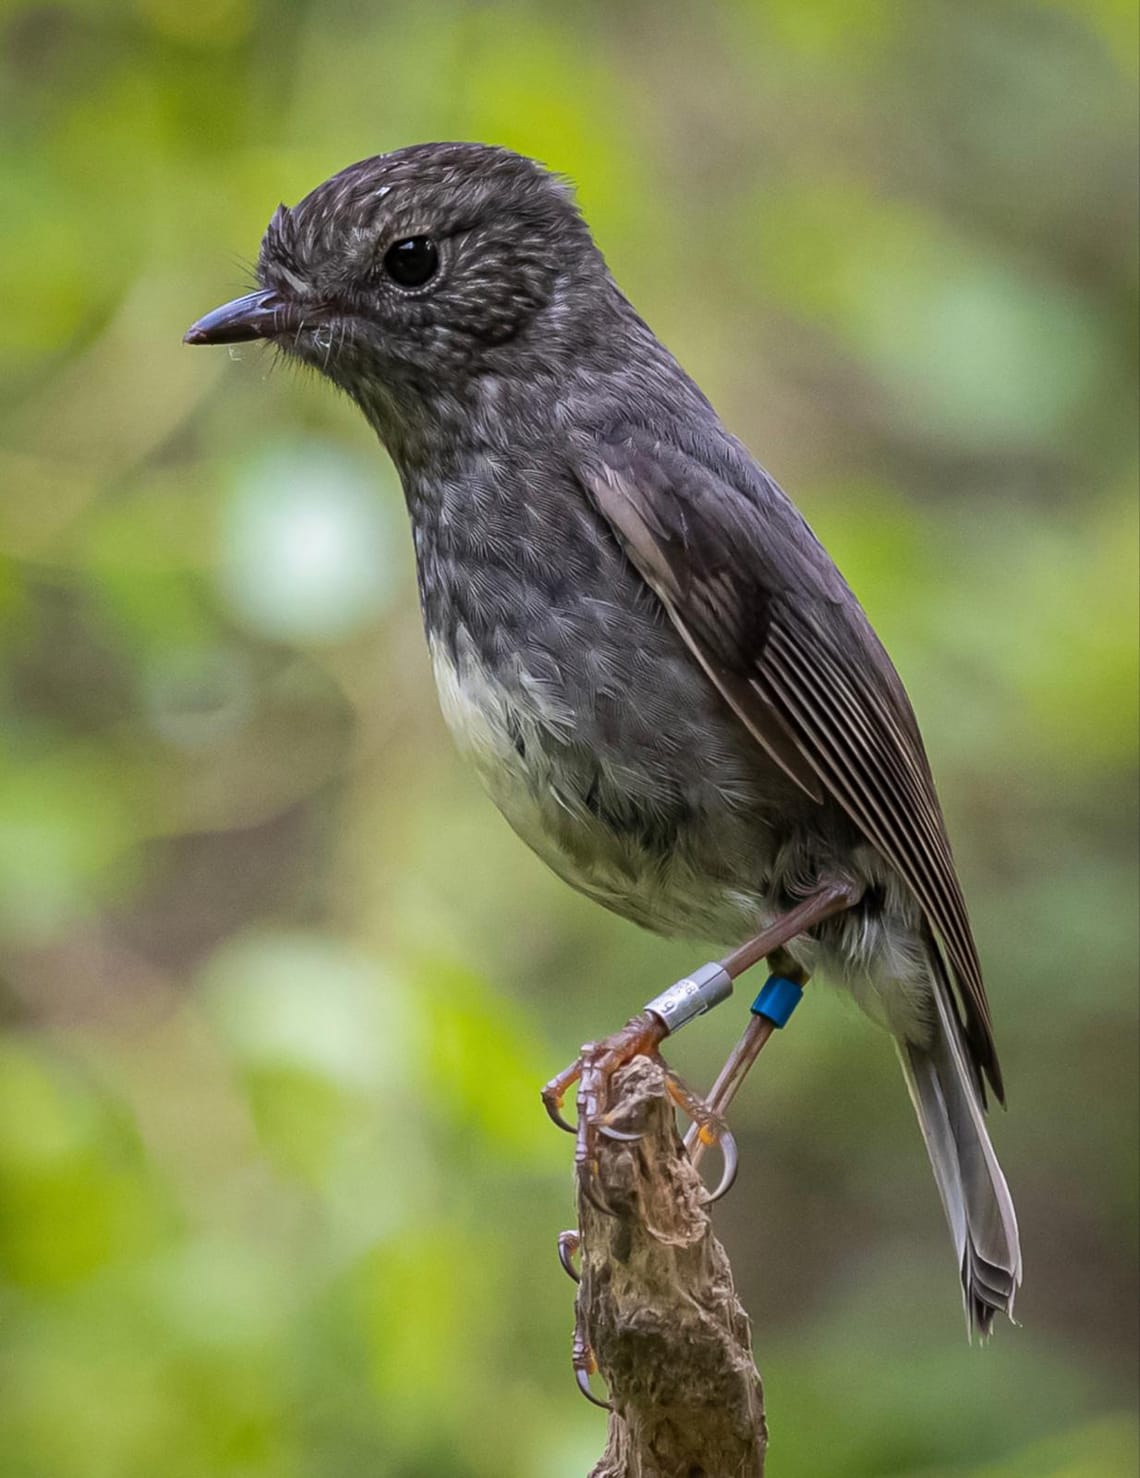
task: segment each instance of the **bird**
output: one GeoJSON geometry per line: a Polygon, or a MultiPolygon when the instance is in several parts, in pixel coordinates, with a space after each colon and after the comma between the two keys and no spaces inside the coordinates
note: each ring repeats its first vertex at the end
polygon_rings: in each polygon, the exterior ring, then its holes
{"type": "Polygon", "coordinates": [[[1022,1269],[1017,1216],[986,1127],[987,1092],[1005,1102],[982,971],[923,740],[903,684],[853,592],[794,504],[736,436],[619,289],[564,176],[506,148],[474,142],[416,144],[353,163],[271,218],[259,248],[256,289],[200,318],[183,337],[196,346],[263,340],[324,376],[356,402],[398,470],[410,519],[424,628],[444,720],[512,828],[555,872],[586,896],[653,932],[720,941],[731,953],[688,976],[578,1058],[543,1091],[551,1116],[578,1081],[579,1172],[587,1173],[599,1132],[622,1137],[606,1120],[607,1085],[617,1067],[724,998],[736,976],[763,957],[772,971],[740,1042],[706,1100],[676,1090],[705,1144],[722,1137],[727,1104],[772,1029],[782,1025],[815,970],[838,983],[893,1037],[953,1239],[969,1333],[987,1337],[998,1312],[1011,1316],[1022,1269]]]}

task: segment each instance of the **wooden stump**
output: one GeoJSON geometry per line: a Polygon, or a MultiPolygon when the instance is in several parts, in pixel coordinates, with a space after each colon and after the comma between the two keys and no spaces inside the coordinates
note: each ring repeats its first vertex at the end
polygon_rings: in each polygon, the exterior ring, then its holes
{"type": "Polygon", "coordinates": [[[579,1192],[582,1278],[577,1299],[579,1326],[593,1350],[613,1406],[606,1449],[589,1478],[762,1478],[767,1437],[761,1381],[753,1361],[749,1320],[736,1296],[727,1255],[712,1231],[703,1187],[682,1146],[660,1064],[640,1056],[615,1075],[612,1100],[614,1126],[644,1136],[633,1144],[601,1140],[598,1185],[601,1197],[617,1215],[606,1216],[579,1192]]]}

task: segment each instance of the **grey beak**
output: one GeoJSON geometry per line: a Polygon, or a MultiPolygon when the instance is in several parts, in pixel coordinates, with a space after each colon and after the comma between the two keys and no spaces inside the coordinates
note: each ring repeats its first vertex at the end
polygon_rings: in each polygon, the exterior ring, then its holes
{"type": "Polygon", "coordinates": [[[259,290],[232,301],[212,311],[193,324],[184,335],[183,342],[189,344],[221,345],[243,342],[295,332],[301,325],[301,316],[296,306],[270,290],[259,290]]]}

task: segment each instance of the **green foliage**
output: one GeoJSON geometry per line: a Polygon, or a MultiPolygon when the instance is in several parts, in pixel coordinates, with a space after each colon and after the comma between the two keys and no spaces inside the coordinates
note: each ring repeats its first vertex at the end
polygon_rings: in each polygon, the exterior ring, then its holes
{"type": "MultiPolygon", "coordinates": [[[[0,482],[0,1463],[4,1478],[573,1478],[587,1471],[603,1429],[568,1379],[571,1289],[554,1264],[552,1239],[571,1214],[568,1143],[546,1126],[535,1090],[574,1050],[706,955],[702,946],[653,941],[568,893],[511,836],[452,755],[434,708],[396,479],[349,405],[254,347],[209,354],[179,344],[188,322],[244,286],[268,215],[350,160],[420,138],[481,137],[530,152],[570,175],[621,283],[813,520],[894,652],[924,722],[983,949],[1012,1106],[994,1128],[1022,1213],[1027,1273],[1019,1328],[967,1349],[939,1209],[887,1042],[826,988],[767,1057],[737,1110],[744,1172],[718,1219],[754,1321],[773,1429],[772,1478],[1124,1478],[1137,1472],[1136,1381],[1136,11],[1113,0],[987,6],[732,0],[715,7],[508,4],[371,7],[303,0],[12,0],[3,17],[0,482]]],[[[706,1084],[740,1022],[728,1007],[677,1043],[676,1062],[706,1084]]]]}

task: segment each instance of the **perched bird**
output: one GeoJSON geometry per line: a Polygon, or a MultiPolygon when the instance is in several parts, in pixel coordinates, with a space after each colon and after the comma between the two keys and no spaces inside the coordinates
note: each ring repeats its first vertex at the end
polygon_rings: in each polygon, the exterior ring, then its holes
{"type": "Polygon", "coordinates": [[[256,269],[261,288],[202,317],[184,336],[193,345],[265,339],[326,375],[356,401],[398,468],[412,525],[423,617],[444,716],[512,827],[561,876],[592,899],[652,930],[721,940],[733,953],[675,986],[549,1085],[549,1108],[580,1078],[580,1159],[588,1169],[594,1133],[606,1132],[606,1082],[616,1067],[728,993],[733,977],[764,956],[775,972],[707,1105],[688,1101],[706,1140],[715,1137],[730,1096],[774,1024],[782,1024],[810,970],[833,976],[894,1036],[954,1240],[970,1329],[988,1334],[996,1311],[1011,1312],[1022,1270],[1015,1210],[984,1125],[985,1086],[1004,1096],[982,974],[922,739],[901,681],[851,590],[791,501],[745,449],[618,289],[563,179],[511,151],[470,143],[416,145],[351,165],[269,221],[256,269]]]}

